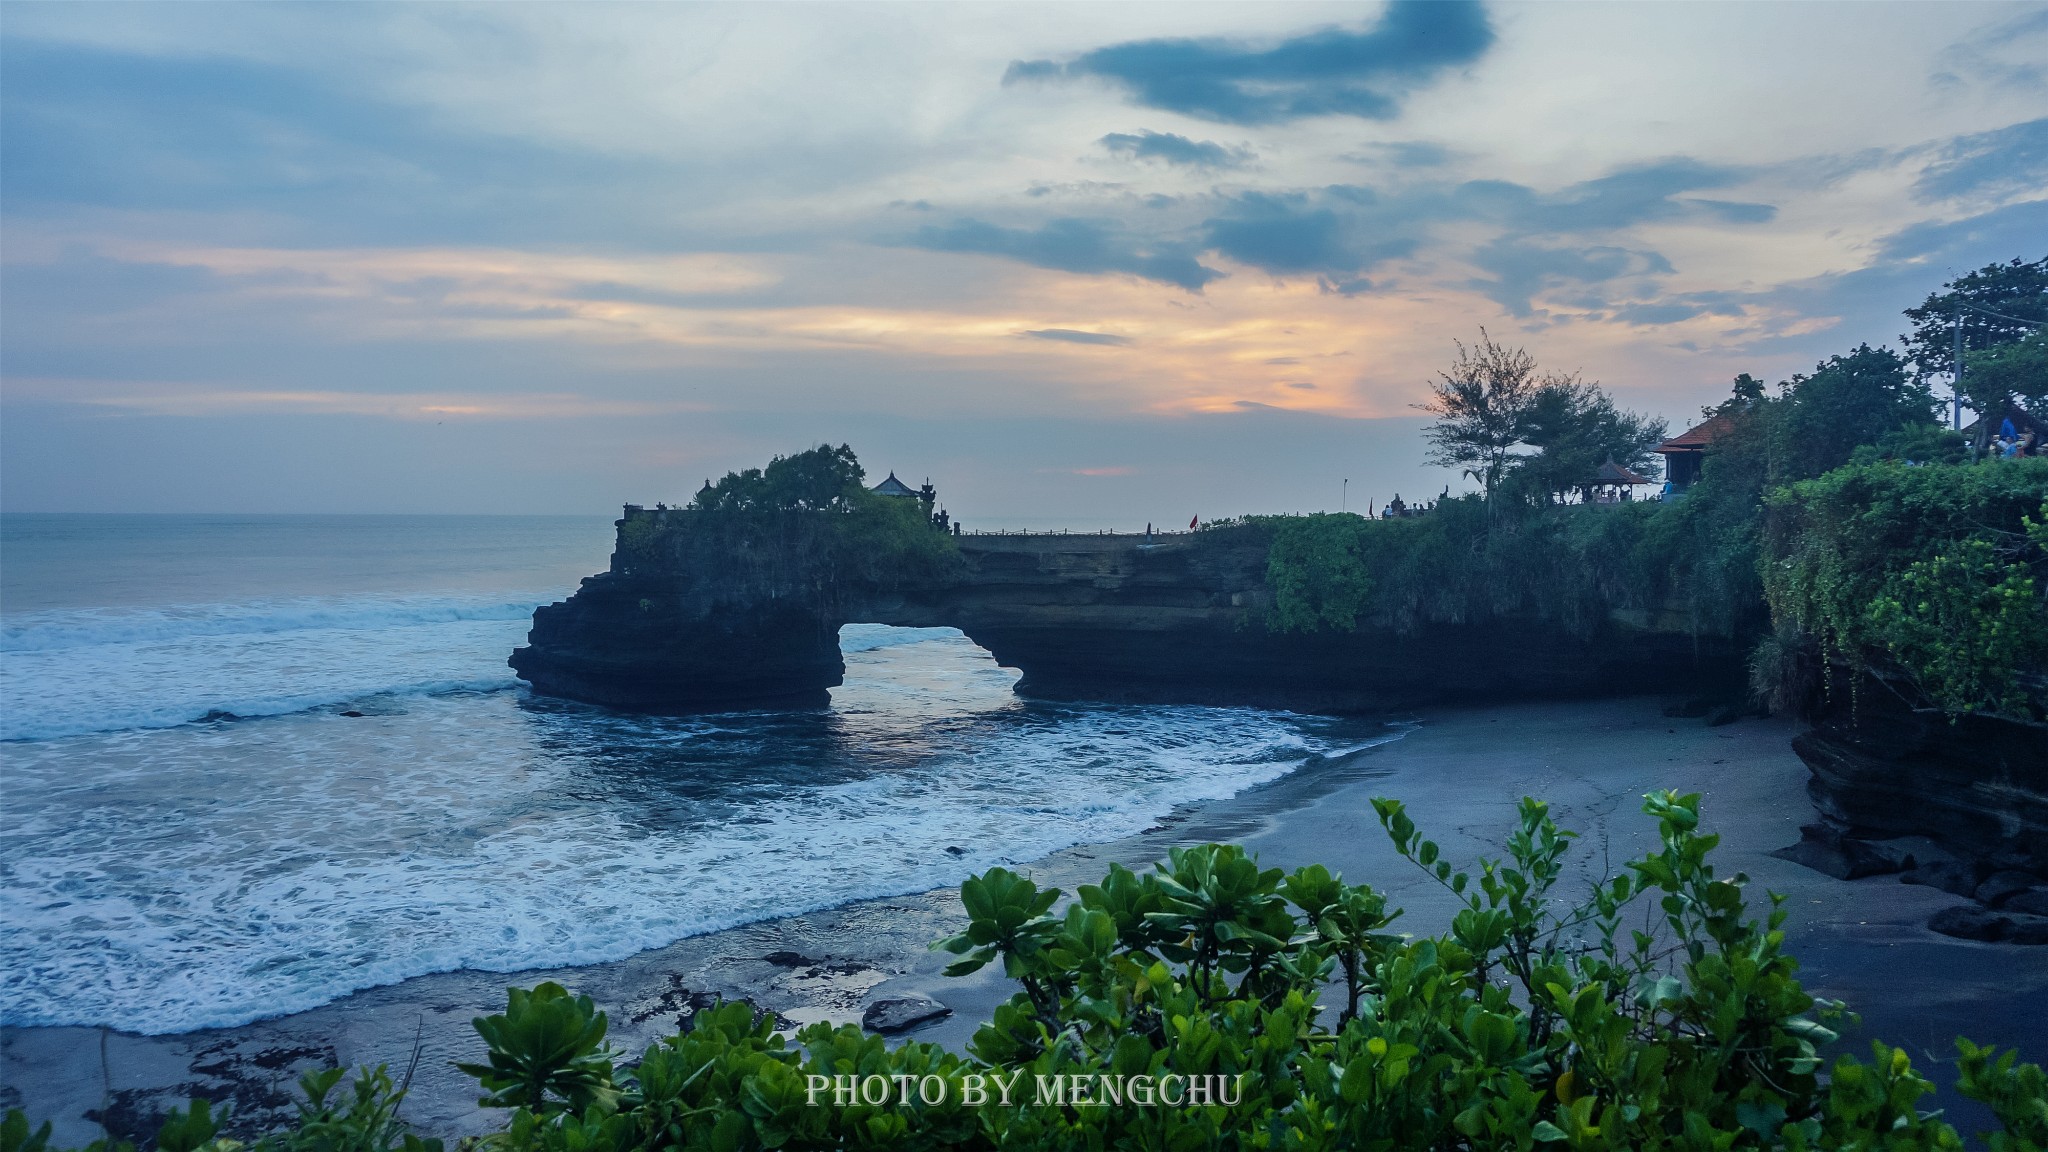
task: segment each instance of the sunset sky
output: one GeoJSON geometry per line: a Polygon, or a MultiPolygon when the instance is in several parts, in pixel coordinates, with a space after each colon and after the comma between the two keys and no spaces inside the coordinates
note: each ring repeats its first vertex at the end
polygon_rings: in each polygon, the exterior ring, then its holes
{"type": "Polygon", "coordinates": [[[1906,308],[1958,271],[2048,251],[2048,7],[2040,4],[1466,4],[740,5],[8,4],[1,32],[0,500],[15,511],[613,512],[621,501],[684,500],[705,478],[824,440],[851,442],[873,474],[934,481],[954,514],[971,526],[1135,526],[1249,512],[1327,508],[1435,493],[1454,478],[1423,467],[1416,402],[1429,375],[1482,329],[1681,427],[1743,370],[1775,381],[1860,342],[1897,342],[1906,308]]]}

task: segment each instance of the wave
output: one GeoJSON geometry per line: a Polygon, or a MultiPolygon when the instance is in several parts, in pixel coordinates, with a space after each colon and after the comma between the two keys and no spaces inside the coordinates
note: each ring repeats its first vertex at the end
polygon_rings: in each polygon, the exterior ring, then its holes
{"type": "Polygon", "coordinates": [[[319,630],[372,630],[473,621],[525,620],[545,598],[537,596],[517,599],[465,597],[308,598],[236,604],[192,605],[142,609],[107,608],[48,610],[12,615],[0,622],[0,652],[38,652],[111,645],[158,643],[198,637],[269,634],[319,630]]]}
{"type": "Polygon", "coordinates": [[[1007,676],[963,645],[918,646],[916,660],[963,686],[945,708],[916,707],[891,717],[899,733],[924,732],[918,757],[879,758],[864,740],[825,739],[820,762],[773,716],[753,717],[721,738],[700,722],[670,721],[638,736],[594,712],[529,713],[502,696],[436,698],[376,727],[286,727],[258,743],[222,740],[200,730],[108,745],[96,759],[97,786],[123,798],[102,817],[79,818],[72,756],[52,746],[23,750],[17,822],[0,840],[9,876],[0,911],[13,930],[0,945],[0,1012],[13,1024],[112,1025],[156,1033],[235,1025],[313,1007],[364,988],[454,969],[507,972],[604,962],[749,922],[945,886],[997,864],[1018,867],[1062,848],[1139,832],[1178,805],[1221,799],[1285,776],[1319,753],[1362,746],[1282,713],[1180,707],[1010,707],[1007,676]],[[488,788],[455,782],[489,763],[488,788]]]}
{"type": "Polygon", "coordinates": [[[0,741],[48,740],[94,733],[170,728],[211,718],[278,716],[378,697],[505,689],[516,684],[504,660],[524,636],[532,602],[474,597],[285,600],[251,604],[118,611],[93,609],[40,612],[8,622],[12,647],[0,650],[0,741]]]}
{"type": "Polygon", "coordinates": [[[45,740],[127,731],[168,729],[196,723],[244,720],[291,715],[366,703],[376,699],[503,691],[518,687],[517,679],[508,674],[500,677],[453,680],[443,679],[376,687],[367,691],[322,692],[131,705],[96,709],[86,715],[60,708],[44,714],[16,705],[0,721],[0,743],[45,740]]]}
{"type": "Polygon", "coordinates": [[[863,652],[961,637],[965,635],[957,629],[949,627],[929,627],[909,628],[875,624],[847,624],[839,632],[839,646],[842,653],[863,652]]]}

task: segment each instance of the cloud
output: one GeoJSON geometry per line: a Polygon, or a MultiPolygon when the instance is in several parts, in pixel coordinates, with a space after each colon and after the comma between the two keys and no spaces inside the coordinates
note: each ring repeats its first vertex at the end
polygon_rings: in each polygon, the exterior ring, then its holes
{"type": "Polygon", "coordinates": [[[907,242],[910,246],[939,251],[997,255],[1056,270],[1088,274],[1121,273],[1175,285],[1195,294],[1223,274],[1200,263],[1190,245],[1137,238],[1111,223],[1063,217],[1034,228],[1011,228],[968,218],[950,225],[921,227],[907,242]]]}
{"type": "Polygon", "coordinates": [[[1246,147],[1227,147],[1213,141],[1196,141],[1181,135],[1141,130],[1137,134],[1111,133],[1097,141],[1111,153],[1141,160],[1156,160],[1172,165],[1202,169],[1220,170],[1238,168],[1257,157],[1246,147]]]}
{"type": "Polygon", "coordinates": [[[2048,38],[2048,10],[2036,10],[1977,30],[1942,52],[1930,81],[1938,87],[1959,88],[1973,82],[1997,88],[2032,90],[2048,87],[2048,67],[2044,67],[2040,43],[2048,38]]]}
{"type": "Polygon", "coordinates": [[[1445,145],[1423,141],[1396,141],[1367,144],[1362,151],[1343,155],[1338,158],[1351,162],[1378,166],[1387,165],[1402,168],[1437,168],[1448,164],[1460,154],[1445,145]]]}
{"type": "MultiPolygon", "coordinates": [[[[1477,266],[1496,275],[1494,280],[1475,280],[1471,285],[1519,317],[1533,314],[1532,298],[1544,289],[1605,283],[1626,278],[1667,275],[1675,271],[1669,261],[1659,253],[1609,245],[1573,246],[1548,246],[1505,237],[1483,246],[1473,255],[1477,266]]],[[[1603,306],[1598,298],[1579,301],[1581,306],[1603,306]]]]}
{"type": "Polygon", "coordinates": [[[1333,28],[1301,35],[1262,49],[1238,40],[1144,39],[1094,49],[1064,64],[1041,60],[1016,62],[1007,70],[1004,83],[1083,77],[1100,78],[1125,89],[1136,103],[1205,120],[1251,125],[1328,115],[1346,115],[1382,120],[1395,118],[1407,92],[1447,69],[1477,61],[1496,39],[1483,6],[1474,0],[1391,0],[1374,26],[1359,32],[1333,28]]]}
{"type": "Polygon", "coordinates": [[[1685,156],[1628,166],[1602,177],[1578,183],[1548,194],[1512,182],[1489,180],[1470,181],[1460,186],[1454,194],[1457,204],[1474,217],[1493,220],[1526,231],[1565,232],[1619,228],[1704,214],[1728,223],[1758,223],[1774,218],[1775,207],[1765,204],[1683,198],[1680,193],[1732,186],[1750,177],[1746,169],[1704,163],[1685,156]]]}
{"type": "Polygon", "coordinates": [[[1747,313],[1739,294],[1730,292],[1701,292],[1683,294],[1649,302],[1640,302],[1623,305],[1612,310],[1611,318],[1620,322],[1638,326],[1658,326],[1679,323],[1705,315],[1740,317],[1747,313]]]}
{"type": "Polygon", "coordinates": [[[1127,337],[1106,333],[1057,328],[1024,331],[1022,335],[1033,338],[1072,343],[1094,345],[1129,346],[1134,342],[1127,337]]]}
{"type": "Polygon", "coordinates": [[[8,155],[0,186],[14,211],[56,204],[121,209],[263,212],[298,221],[323,240],[481,240],[530,231],[543,220],[565,235],[585,236],[604,229],[590,217],[621,221],[618,212],[563,212],[560,196],[618,201],[606,188],[629,180],[629,167],[598,156],[451,130],[370,92],[345,90],[309,72],[220,57],[160,57],[9,38],[0,76],[0,125],[8,155]]]}
{"type": "Polygon", "coordinates": [[[1960,260],[1967,265],[1980,258],[1975,253],[1992,252],[1991,259],[2000,260],[2022,255],[2030,257],[2042,249],[2044,236],[2048,236],[2048,199],[2021,202],[1957,220],[1918,222],[1885,236],[1879,246],[1879,257],[1882,262],[1907,261],[1923,265],[1960,260]]]}
{"type": "Polygon", "coordinates": [[[1403,206],[1389,212],[1373,212],[1381,203],[1371,189],[1334,185],[1315,194],[1248,192],[1230,199],[1225,212],[1204,222],[1208,245],[1230,259],[1276,274],[1325,273],[1347,275],[1413,252],[1418,242],[1417,219],[1403,206]]]}
{"type": "Polygon", "coordinates": [[[316,389],[282,390],[240,387],[205,382],[84,380],[72,378],[16,378],[8,383],[13,400],[69,403],[136,414],[184,417],[235,415],[275,412],[368,416],[421,422],[452,419],[513,420],[552,420],[599,417],[640,417],[709,411],[709,405],[697,401],[624,399],[577,393],[432,392],[372,392],[316,389]]]}
{"type": "Polygon", "coordinates": [[[1478,258],[1480,265],[1503,276],[1494,287],[1514,309],[1528,309],[1528,290],[1540,284],[1609,279],[1625,267],[1640,275],[1671,271],[1663,257],[1606,244],[1557,243],[1558,238],[1605,239],[1634,226],[1671,220],[1701,219],[1720,224],[1755,225],[1775,218],[1773,205],[1683,195],[1689,192],[1727,187],[1749,179],[1748,171],[1679,157],[1631,166],[1550,192],[1502,180],[1393,182],[1387,191],[1343,183],[1313,190],[1247,192],[1221,198],[1222,209],[1203,223],[1207,245],[1229,259],[1279,275],[1312,273],[1322,277],[1322,291],[1354,296],[1376,287],[1364,275],[1385,262],[1415,256],[1447,226],[1476,222],[1498,229],[1478,258]]]}
{"type": "Polygon", "coordinates": [[[2036,192],[2048,185],[2048,117],[1985,132],[1956,137],[1940,148],[1938,157],[1924,169],[1913,189],[1923,201],[2036,192]]]}

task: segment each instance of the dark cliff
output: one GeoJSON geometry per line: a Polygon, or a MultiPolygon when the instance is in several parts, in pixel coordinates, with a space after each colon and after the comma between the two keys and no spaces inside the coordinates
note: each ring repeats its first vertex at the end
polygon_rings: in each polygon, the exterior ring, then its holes
{"type": "Polygon", "coordinates": [[[2048,872],[2048,731],[1995,717],[1946,715],[1909,706],[1906,696],[1876,676],[1838,673],[1835,689],[1810,717],[1815,727],[1794,740],[1794,749],[1814,774],[1810,789],[1821,812],[1858,837],[1877,839],[1915,834],[1928,835],[1971,857],[2048,872]]]}
{"type": "Polygon", "coordinates": [[[669,712],[822,703],[843,674],[835,633],[846,622],[958,627],[1002,664],[1022,671],[1018,692],[1051,698],[1250,705],[1321,711],[1372,711],[1427,703],[1699,689],[1740,683],[1740,657],[1731,641],[1694,637],[1673,614],[1625,613],[1570,631],[1533,613],[1497,612],[1480,621],[1426,623],[1403,629],[1373,619],[1348,632],[1285,633],[1265,627],[1273,596],[1265,581],[1270,531],[1251,526],[1153,538],[1133,535],[974,535],[950,538],[958,555],[907,573],[774,561],[758,555],[749,571],[777,570],[776,580],[740,579],[726,561],[662,542],[672,533],[689,534],[691,513],[673,513],[670,525],[628,548],[629,521],[621,521],[621,547],[610,572],[587,579],[573,598],[538,610],[528,646],[515,651],[510,663],[538,691],[631,710],[669,712]]]}
{"type": "Polygon", "coordinates": [[[1981,940],[2048,945],[2048,729],[2006,717],[1949,714],[1913,705],[1911,689],[1874,671],[1828,668],[1828,686],[1807,711],[1814,728],[1793,739],[1793,748],[1811,771],[1808,789],[1820,819],[1802,828],[1802,839],[1778,854],[1843,879],[1887,874],[1970,898],[1977,902],[1937,912],[1928,925],[1941,933],[1981,940]]]}

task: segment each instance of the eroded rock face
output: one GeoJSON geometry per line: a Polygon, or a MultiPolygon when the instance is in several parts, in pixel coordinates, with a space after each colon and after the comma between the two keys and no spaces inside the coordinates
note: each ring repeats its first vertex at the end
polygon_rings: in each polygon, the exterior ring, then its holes
{"type": "Polygon", "coordinates": [[[1996,719],[1915,711],[1894,688],[1870,676],[1857,681],[1839,670],[1830,691],[1813,715],[1814,729],[1794,739],[1794,749],[1812,772],[1809,788],[1819,811],[1854,837],[1875,840],[1908,835],[1929,836],[1960,856],[1995,870],[2006,867],[2048,876],[2048,730],[1996,719]]]}
{"type": "Polygon", "coordinates": [[[765,707],[815,707],[829,702],[828,690],[842,683],[844,669],[836,635],[840,624],[799,603],[772,601],[765,604],[699,605],[646,576],[606,573],[586,579],[574,597],[537,609],[528,645],[515,650],[508,663],[540,693],[637,712],[686,713],[765,707]]]}
{"type": "Polygon", "coordinates": [[[1364,712],[1442,702],[1696,690],[1704,685],[1740,681],[1740,659],[1732,646],[1651,621],[1616,618],[1576,636],[1554,622],[1509,616],[1480,624],[1434,624],[1403,632],[1382,621],[1350,633],[1285,634],[1267,631],[1266,540],[1262,534],[1220,532],[1167,538],[1097,535],[969,536],[958,539],[964,563],[946,578],[898,586],[794,581],[774,596],[733,595],[691,574],[641,563],[589,578],[572,599],[537,610],[528,646],[515,651],[510,664],[540,692],[636,711],[667,712],[822,704],[843,673],[836,633],[846,622],[958,627],[1004,665],[1022,670],[1018,692],[1046,698],[1283,707],[1305,711],[1364,712]]]}
{"type": "Polygon", "coordinates": [[[1928,926],[1946,935],[1990,942],[2048,945],[2048,799],[2048,730],[1987,717],[1950,717],[1913,709],[1898,686],[1837,668],[1828,692],[1811,715],[1815,728],[1793,739],[1793,747],[1812,773],[1808,788],[1822,819],[1802,829],[1802,841],[1777,854],[1844,879],[1898,872],[1904,882],[1938,888],[1976,902],[1944,910],[1928,926]]]}

